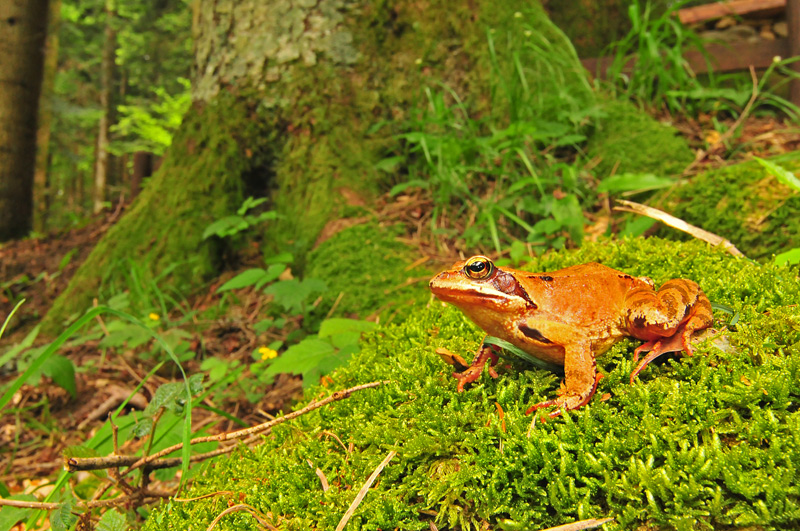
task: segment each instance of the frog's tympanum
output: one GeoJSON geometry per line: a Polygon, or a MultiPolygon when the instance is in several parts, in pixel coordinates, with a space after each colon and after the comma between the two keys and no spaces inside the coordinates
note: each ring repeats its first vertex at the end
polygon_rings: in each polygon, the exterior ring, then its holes
{"type": "MultiPolygon", "coordinates": [[[[533,273],[498,267],[486,256],[474,256],[435,276],[430,282],[430,289],[438,298],[456,306],[489,335],[505,340],[538,359],[564,367],[565,378],[558,397],[532,406],[527,413],[542,407],[557,406],[551,416],[557,416],[562,410],[575,409],[586,404],[595,392],[600,376],[596,370],[595,358],[626,335],[647,341],[634,352],[634,362],[642,351],[651,350],[631,374],[631,382],[648,363],[664,352],[683,350],[690,356],[693,352],[690,343],[692,332],[711,326],[712,312],[709,300],[696,283],[686,279],[672,279],[655,291],[653,281],[645,277],[635,277],[597,263],[588,263],[546,273],[533,273]]],[[[460,379],[457,390],[463,391],[464,385],[479,378],[487,361],[491,360],[489,370],[491,377],[498,377],[493,367],[497,362],[497,356],[489,346],[484,346],[466,371],[453,375],[460,379]]]]}

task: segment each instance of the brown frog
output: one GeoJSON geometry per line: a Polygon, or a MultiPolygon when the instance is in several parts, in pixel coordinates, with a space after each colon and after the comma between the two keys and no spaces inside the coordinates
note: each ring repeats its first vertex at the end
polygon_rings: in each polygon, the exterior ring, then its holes
{"type": "MultiPolygon", "coordinates": [[[[497,266],[486,256],[476,256],[455,264],[430,280],[430,289],[438,298],[456,306],[489,335],[508,341],[523,351],[541,360],[564,367],[565,378],[557,398],[536,404],[527,410],[528,414],[542,407],[557,406],[550,416],[556,416],[563,410],[576,409],[586,404],[594,394],[601,375],[596,371],[595,357],[627,335],[646,341],[634,352],[634,361],[638,361],[639,352],[650,350],[650,354],[640,362],[631,375],[631,382],[648,363],[664,352],[683,350],[690,356],[693,352],[689,341],[693,332],[709,327],[713,321],[710,301],[697,284],[689,279],[672,279],[655,291],[653,281],[645,277],[636,277],[597,263],[588,263],[546,273],[533,273],[497,266]]],[[[465,385],[479,378],[487,361],[491,360],[489,371],[492,377],[498,377],[493,367],[497,362],[497,356],[490,347],[484,345],[466,371],[453,375],[460,379],[457,390],[463,391],[465,385]]]]}

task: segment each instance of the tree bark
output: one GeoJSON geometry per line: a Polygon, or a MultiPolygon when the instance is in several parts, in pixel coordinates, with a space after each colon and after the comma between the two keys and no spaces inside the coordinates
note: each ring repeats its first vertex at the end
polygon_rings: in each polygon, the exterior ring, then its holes
{"type": "Polygon", "coordinates": [[[43,51],[47,28],[48,10],[48,0],[3,0],[0,4],[0,241],[23,237],[31,230],[33,217],[33,181],[36,151],[37,114],[42,81],[44,57],[43,51]]]}
{"type": "Polygon", "coordinates": [[[109,170],[109,138],[112,110],[112,94],[115,65],[116,35],[113,25],[114,9],[113,0],[105,0],[105,11],[106,17],[103,52],[101,67],[101,79],[100,102],[102,112],[98,126],[98,132],[93,194],[93,212],[97,214],[103,210],[106,198],[109,170]]]}
{"type": "Polygon", "coordinates": [[[61,0],[50,0],[48,29],[45,45],[45,56],[42,86],[39,104],[39,116],[37,134],[37,140],[36,161],[34,177],[34,216],[33,227],[35,231],[42,233],[47,230],[47,218],[50,202],[50,188],[48,178],[48,173],[50,154],[49,146],[51,133],[52,117],[52,98],[53,86],[58,65],[61,0]]]}

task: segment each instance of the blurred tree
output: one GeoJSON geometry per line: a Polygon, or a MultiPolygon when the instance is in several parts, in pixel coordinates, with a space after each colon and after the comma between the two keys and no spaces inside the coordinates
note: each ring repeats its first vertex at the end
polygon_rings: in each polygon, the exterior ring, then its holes
{"type": "Polygon", "coordinates": [[[50,0],[48,28],[45,46],[45,54],[43,80],[39,105],[39,116],[36,142],[37,146],[33,196],[35,204],[34,210],[33,230],[40,233],[46,231],[50,202],[48,179],[48,170],[50,159],[50,141],[52,126],[52,98],[58,63],[61,0],[50,0]]]}
{"type": "Polygon", "coordinates": [[[100,69],[100,84],[99,99],[101,115],[98,125],[98,136],[97,136],[93,194],[93,213],[98,213],[104,209],[106,197],[106,188],[109,176],[109,138],[114,109],[112,98],[115,72],[116,36],[116,31],[114,27],[115,9],[113,0],[105,0],[104,11],[105,16],[101,64],[100,69]]]}
{"type": "Polygon", "coordinates": [[[0,241],[24,237],[32,229],[33,215],[33,179],[34,175],[38,108],[44,61],[44,46],[47,28],[48,12],[48,0],[5,0],[0,3],[0,241]]]}
{"type": "Polygon", "coordinates": [[[97,148],[101,130],[107,131],[106,181],[105,200],[117,202],[121,195],[131,198],[134,184],[128,180],[133,164],[132,154],[138,151],[163,152],[186,110],[186,105],[174,105],[172,101],[188,101],[188,77],[191,65],[191,13],[188,6],[190,0],[128,0],[111,4],[113,17],[106,17],[106,0],[62,0],[59,65],[50,99],[53,109],[48,172],[48,196],[51,200],[47,227],[53,228],[80,223],[93,211],[95,203],[94,183],[102,152],[97,148]],[[104,79],[108,88],[103,96],[104,79]],[[108,39],[109,30],[115,38],[108,39]]]}

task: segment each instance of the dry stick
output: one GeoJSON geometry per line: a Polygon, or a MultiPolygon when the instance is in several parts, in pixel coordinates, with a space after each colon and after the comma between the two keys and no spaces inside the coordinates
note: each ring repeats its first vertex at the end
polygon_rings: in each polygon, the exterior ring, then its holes
{"type": "MultiPolygon", "coordinates": [[[[249,435],[260,433],[286,421],[291,420],[313,410],[326,405],[332,402],[348,398],[354,392],[370,388],[374,388],[389,382],[388,380],[368,383],[360,385],[344,390],[334,392],[331,396],[316,402],[312,403],[301,409],[287,414],[281,417],[256,426],[232,432],[227,432],[212,436],[200,437],[191,440],[190,445],[206,442],[219,442],[240,439],[249,435]]],[[[179,443],[146,457],[141,458],[128,468],[122,475],[123,477],[138,468],[183,448],[183,443],[179,443]]]]}
{"type": "Polygon", "coordinates": [[[0,506],[8,506],[12,507],[36,509],[50,510],[54,510],[59,508],[61,504],[57,503],[34,502],[19,500],[13,500],[0,498],[0,506]]]}
{"type": "Polygon", "coordinates": [[[277,528],[269,524],[263,514],[253,507],[247,504],[239,504],[230,507],[221,512],[211,523],[208,527],[206,531],[211,531],[221,519],[221,518],[230,513],[243,511],[249,513],[254,517],[261,527],[273,531],[277,531],[277,528]]]}
{"type": "MultiPolygon", "coordinates": [[[[142,492],[138,492],[133,495],[124,495],[113,499],[97,500],[86,502],[79,501],[77,506],[88,508],[94,508],[110,506],[120,506],[135,499],[158,498],[168,498],[171,493],[148,490],[142,492]]],[[[0,506],[8,506],[44,510],[56,510],[62,505],[58,503],[40,502],[34,502],[19,500],[13,500],[0,498],[0,506]]]]}
{"type": "MultiPolygon", "coordinates": [[[[142,458],[138,456],[114,455],[95,458],[72,458],[67,460],[65,464],[67,471],[72,472],[105,469],[130,466],[138,462],[142,458]]],[[[182,458],[176,457],[177,458],[158,459],[147,464],[147,468],[152,470],[175,467],[182,465],[182,458]]],[[[196,462],[228,453],[236,449],[236,444],[226,447],[200,454],[190,456],[190,462],[196,462]]]]}
{"type": "Polygon", "coordinates": [[[336,531],[342,531],[355,511],[382,470],[396,454],[396,451],[392,450],[389,453],[373,472],[360,490],[348,509],[345,513],[337,526],[336,531]]]}
{"type": "Polygon", "coordinates": [[[610,521],[614,520],[614,518],[604,518],[602,519],[588,519],[542,530],[543,531],[580,531],[597,528],[610,521]]]}
{"type": "Polygon", "coordinates": [[[690,224],[661,210],[638,203],[618,199],[617,202],[623,206],[615,206],[613,210],[620,211],[631,212],[649,217],[660,221],[672,227],[687,233],[698,239],[705,241],[715,246],[721,246],[734,256],[743,257],[743,253],[736,248],[730,241],[710,232],[690,224]]]}
{"type": "MultiPolygon", "coordinates": [[[[758,96],[758,80],[753,66],[751,64],[750,69],[752,84],[752,93],[748,102],[740,115],[730,128],[723,133],[720,137],[711,147],[724,143],[732,136],[749,114],[752,107],[758,96]]],[[[686,176],[708,153],[702,149],[699,149],[695,157],[694,161],[687,166],[682,173],[686,176]]]]}

